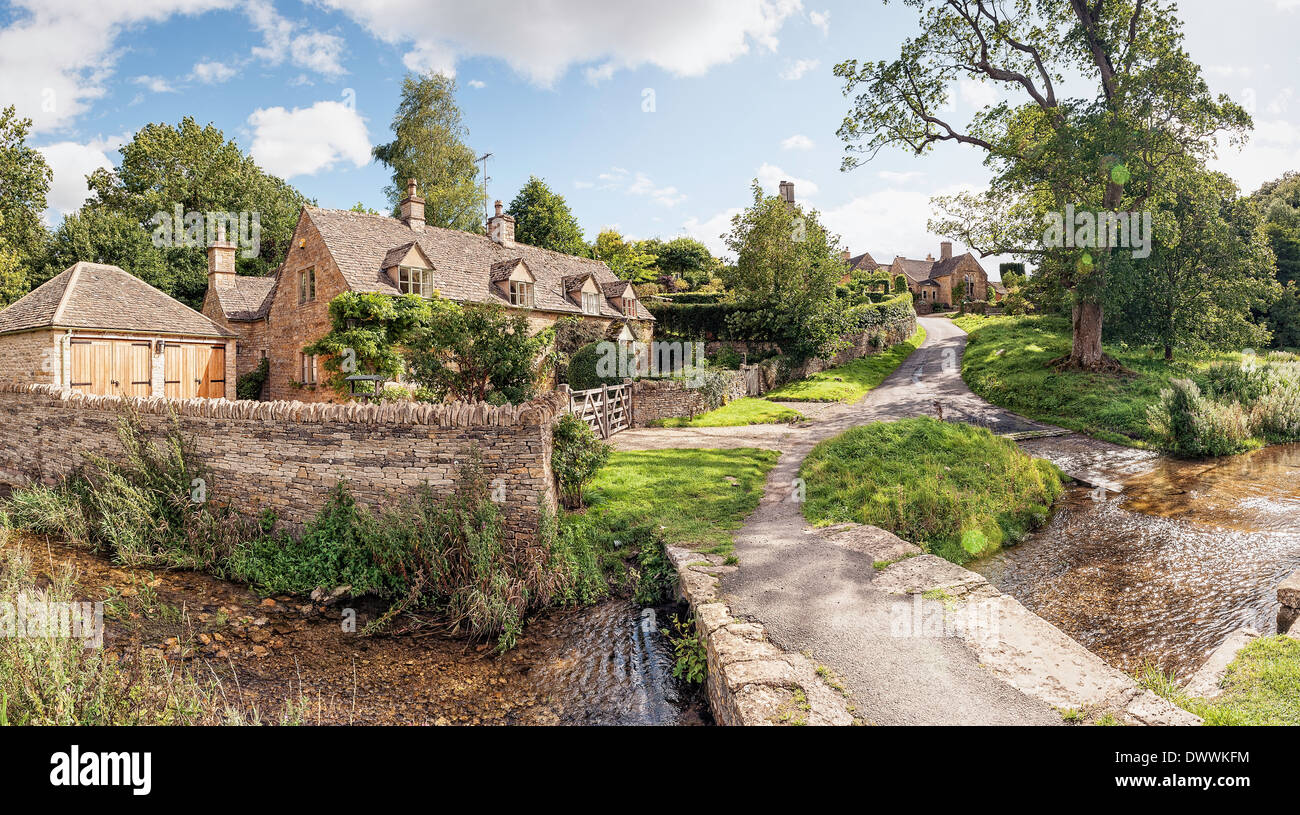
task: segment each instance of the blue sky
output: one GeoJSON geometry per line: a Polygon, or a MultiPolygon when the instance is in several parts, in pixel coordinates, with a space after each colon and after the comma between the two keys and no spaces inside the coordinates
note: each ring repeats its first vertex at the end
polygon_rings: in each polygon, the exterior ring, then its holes
{"type": "MultiPolygon", "coordinates": [[[[614,226],[632,237],[695,235],[715,248],[731,214],[747,203],[749,181],[756,177],[772,192],[781,178],[795,180],[797,197],[817,207],[852,252],[870,251],[879,261],[937,253],[939,237],[926,230],[931,195],[983,185],[986,177],[978,151],[948,145],[920,159],[895,150],[848,174],[839,171],[842,148],[834,133],[848,106],[831,68],[844,58],[889,59],[915,24],[915,11],[900,3],[740,0],[710,3],[666,0],[654,4],[553,0],[548,18],[531,17],[524,2],[461,3],[436,0],[18,0],[0,5],[0,105],[14,104],[37,124],[33,142],[44,150],[56,174],[47,217],[53,222],[82,203],[86,172],[117,162],[116,147],[146,122],[176,123],[185,114],[217,125],[265,166],[329,208],[361,202],[382,209],[386,171],[369,160],[369,146],[387,139],[402,77],[409,70],[439,70],[456,74],[471,147],[492,154],[490,196],[508,201],[531,173],[542,177],[566,197],[590,240],[601,227],[614,226]]],[[[1211,86],[1254,109],[1257,135],[1245,152],[1225,152],[1218,164],[1248,190],[1288,169],[1300,169],[1300,59],[1291,44],[1300,21],[1300,0],[1239,0],[1231,5],[1201,0],[1181,3],[1190,53],[1204,66],[1211,86]]],[[[952,89],[958,120],[995,96],[989,86],[969,85],[952,89]]]]}

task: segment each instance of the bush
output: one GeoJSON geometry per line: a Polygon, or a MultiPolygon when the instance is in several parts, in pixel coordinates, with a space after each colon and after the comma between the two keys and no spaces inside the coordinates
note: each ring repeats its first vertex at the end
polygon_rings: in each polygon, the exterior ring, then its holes
{"type": "Polygon", "coordinates": [[[269,357],[263,357],[260,361],[257,368],[239,376],[237,380],[237,398],[241,400],[260,400],[263,387],[269,376],[269,357]]]}
{"type": "MultiPolygon", "coordinates": [[[[602,342],[588,343],[571,356],[566,372],[566,381],[573,390],[584,390],[598,388],[605,384],[614,385],[621,384],[622,380],[616,376],[601,377],[599,373],[602,361],[611,348],[617,348],[617,344],[602,342]]],[[[629,366],[628,370],[634,370],[634,366],[629,366]]]]}
{"type": "Polygon", "coordinates": [[[586,423],[571,414],[564,414],[553,428],[552,465],[564,505],[570,508],[582,507],[583,487],[591,481],[610,456],[611,446],[599,439],[586,423]]]}
{"type": "Polygon", "coordinates": [[[1182,457],[1195,458],[1228,455],[1245,451],[1252,446],[1249,417],[1237,402],[1216,402],[1203,396],[1195,383],[1187,379],[1175,379],[1170,382],[1171,387],[1160,392],[1159,401],[1148,409],[1148,417],[1158,445],[1169,453],[1182,457]]]}

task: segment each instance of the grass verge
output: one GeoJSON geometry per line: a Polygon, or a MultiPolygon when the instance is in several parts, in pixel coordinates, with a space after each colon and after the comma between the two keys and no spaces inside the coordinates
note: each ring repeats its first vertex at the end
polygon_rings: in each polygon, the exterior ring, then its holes
{"type": "Polygon", "coordinates": [[[1152,667],[1138,673],[1138,682],[1170,701],[1202,717],[1208,726],[1300,725],[1300,641],[1288,636],[1260,637],[1241,650],[1229,666],[1222,683],[1223,693],[1211,701],[1188,697],[1172,678],[1152,667]]]}
{"type": "Polygon", "coordinates": [[[1055,371],[1046,363],[1071,351],[1070,324],[1064,318],[1040,316],[1023,317],[966,315],[952,321],[970,334],[962,365],[962,377],[974,392],[990,402],[1030,418],[1088,434],[1104,440],[1132,446],[1148,447],[1157,440],[1148,419],[1148,410],[1175,378],[1189,378],[1204,387],[1203,371],[1216,361],[1240,361],[1240,353],[1221,353],[1168,363],[1153,353],[1106,345],[1105,351],[1134,373],[1130,376],[1055,371]]]}
{"type": "Polygon", "coordinates": [[[919,327],[912,337],[879,354],[859,358],[848,363],[812,375],[805,379],[790,383],[767,393],[764,398],[771,401],[854,402],[876,387],[924,342],[926,334],[923,328],[919,327]]]}
{"type": "Polygon", "coordinates": [[[925,417],[859,426],[817,445],[800,468],[808,489],[803,514],[815,526],[850,521],[881,527],[923,547],[926,551],[960,564],[1019,540],[1047,519],[1052,503],[1063,492],[1061,472],[1049,462],[1027,456],[1012,441],[996,437],[985,429],[925,417]]]}
{"type": "Polygon", "coordinates": [[[721,427],[779,423],[798,421],[804,418],[800,412],[759,398],[743,397],[732,401],[721,407],[693,417],[675,417],[657,420],[650,426],[667,427],[721,427]]]}
{"type": "Polygon", "coordinates": [[[623,537],[628,530],[648,526],[659,529],[665,542],[726,556],[733,552],[732,534],[758,506],[767,474],[780,455],[775,451],[747,448],[723,450],[703,449],[616,451],[585,492],[588,510],[563,517],[562,527],[584,527],[617,539],[623,537]]]}

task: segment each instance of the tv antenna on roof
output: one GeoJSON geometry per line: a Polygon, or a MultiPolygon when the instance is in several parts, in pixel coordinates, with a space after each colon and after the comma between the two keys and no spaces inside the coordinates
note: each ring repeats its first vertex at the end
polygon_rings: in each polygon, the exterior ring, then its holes
{"type": "Polygon", "coordinates": [[[484,218],[485,222],[490,216],[488,208],[489,207],[488,194],[488,182],[490,179],[487,173],[487,160],[493,156],[489,151],[475,160],[483,163],[483,185],[484,207],[484,218]]]}

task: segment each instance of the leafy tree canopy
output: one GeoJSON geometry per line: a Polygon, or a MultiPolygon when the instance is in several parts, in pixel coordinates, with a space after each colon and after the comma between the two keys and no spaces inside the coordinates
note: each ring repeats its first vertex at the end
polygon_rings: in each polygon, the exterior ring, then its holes
{"type": "Polygon", "coordinates": [[[563,196],[557,194],[541,179],[532,176],[509,204],[508,211],[516,220],[515,231],[516,240],[523,243],[575,255],[586,255],[587,251],[581,231],[563,196]]]}
{"type": "Polygon", "coordinates": [[[42,154],[26,143],[32,120],[18,117],[13,105],[0,110],[0,243],[7,257],[2,296],[6,304],[24,293],[30,285],[29,275],[33,272],[43,249],[47,234],[40,218],[47,206],[46,197],[53,175],[42,154]]]}
{"type": "Polygon", "coordinates": [[[482,189],[477,184],[478,172],[475,153],[464,143],[468,133],[455,99],[456,85],[454,78],[435,73],[422,76],[408,75],[403,82],[401,98],[392,122],[394,140],[373,148],[374,157],[392,170],[392,181],[384,190],[396,215],[406,192],[408,178],[416,178],[420,196],[425,199],[425,220],[429,225],[478,233],[485,229],[482,219],[482,189]]]}

